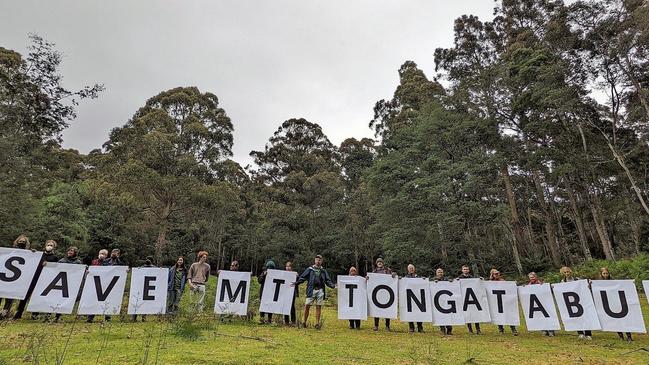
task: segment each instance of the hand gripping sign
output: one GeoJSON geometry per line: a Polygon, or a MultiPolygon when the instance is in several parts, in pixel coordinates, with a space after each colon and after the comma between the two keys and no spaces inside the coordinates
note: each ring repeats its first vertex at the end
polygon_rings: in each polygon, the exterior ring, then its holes
{"type": "Polygon", "coordinates": [[[219,314],[247,315],[249,296],[251,276],[251,272],[245,272],[221,270],[218,278],[214,312],[219,314]]]}

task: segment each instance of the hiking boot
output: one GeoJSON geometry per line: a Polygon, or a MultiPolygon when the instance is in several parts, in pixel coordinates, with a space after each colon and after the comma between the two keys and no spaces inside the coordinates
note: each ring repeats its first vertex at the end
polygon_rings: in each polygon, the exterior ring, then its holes
{"type": "Polygon", "coordinates": [[[378,326],[374,326],[373,331],[376,331],[374,332],[378,331],[378,326]]]}

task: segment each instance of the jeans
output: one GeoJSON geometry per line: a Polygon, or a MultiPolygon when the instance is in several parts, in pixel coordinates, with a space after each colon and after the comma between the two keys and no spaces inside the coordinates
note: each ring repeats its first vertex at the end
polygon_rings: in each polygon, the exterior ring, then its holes
{"type": "Polygon", "coordinates": [[[284,315],[284,320],[285,324],[290,324],[288,323],[295,324],[296,322],[296,317],[295,302],[295,298],[294,296],[292,303],[290,314],[290,316],[288,315],[284,315]]]}
{"type": "MultiPolygon", "coordinates": [[[[417,322],[417,331],[419,332],[423,332],[423,326],[422,322],[417,322]]],[[[415,323],[413,322],[409,322],[409,328],[410,332],[414,332],[415,327],[415,323]]]]}
{"type": "Polygon", "coordinates": [[[169,290],[168,297],[168,305],[167,312],[171,314],[175,314],[178,310],[179,309],[179,305],[182,294],[182,292],[178,289],[171,289],[173,290],[169,290]]]}
{"type": "Polygon", "coordinates": [[[194,304],[199,312],[203,311],[205,296],[205,285],[201,284],[196,284],[193,286],[195,287],[190,290],[190,295],[192,303],[194,304]]]}
{"type": "MultiPolygon", "coordinates": [[[[389,329],[390,327],[390,320],[389,318],[385,318],[385,327],[389,329]]],[[[377,328],[378,328],[379,324],[379,318],[374,318],[374,327],[377,328]]]]}

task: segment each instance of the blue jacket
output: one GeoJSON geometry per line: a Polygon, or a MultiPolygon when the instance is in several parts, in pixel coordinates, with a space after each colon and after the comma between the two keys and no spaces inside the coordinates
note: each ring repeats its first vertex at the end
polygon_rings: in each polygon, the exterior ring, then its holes
{"type": "MultiPolygon", "coordinates": [[[[313,265],[304,271],[300,276],[296,282],[296,286],[306,281],[307,283],[306,297],[309,298],[313,297],[314,284],[316,279],[316,274],[313,265]]],[[[321,267],[320,272],[321,279],[323,284],[330,287],[330,288],[334,288],[335,286],[328,273],[325,269],[321,267]]],[[[323,293],[325,288],[323,287],[323,293]]]]}
{"type": "MultiPolygon", "coordinates": [[[[173,290],[175,277],[175,272],[176,270],[175,265],[169,268],[168,281],[168,290],[173,290]]],[[[181,282],[180,287],[180,292],[183,293],[187,280],[187,270],[188,269],[184,268],[182,274],[181,282]]]]}

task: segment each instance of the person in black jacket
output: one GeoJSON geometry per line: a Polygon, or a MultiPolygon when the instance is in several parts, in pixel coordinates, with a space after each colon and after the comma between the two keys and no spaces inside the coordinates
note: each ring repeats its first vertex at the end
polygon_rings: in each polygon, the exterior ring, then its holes
{"type": "MultiPolygon", "coordinates": [[[[290,325],[289,324],[294,326],[296,323],[296,314],[295,303],[296,299],[298,296],[299,291],[297,287],[294,287],[294,292],[291,309],[290,313],[290,317],[289,315],[284,315],[284,321],[286,325],[290,325]]],[[[285,264],[285,270],[288,271],[293,272],[295,271],[292,266],[292,262],[288,260],[285,264]]]]}
{"type": "MultiPolygon", "coordinates": [[[[16,314],[14,315],[14,319],[18,319],[22,318],[27,302],[32,295],[35,286],[46,262],[57,262],[58,260],[54,251],[57,245],[55,240],[46,240],[45,243],[45,249],[41,258],[40,265],[36,268],[36,272],[32,281],[29,285],[25,299],[21,300],[18,304],[18,309],[16,309],[16,314]]],[[[32,313],[31,318],[34,320],[38,318],[38,313],[32,313]]]]}
{"type": "MultiPolygon", "coordinates": [[[[266,263],[264,268],[262,272],[258,277],[258,283],[260,284],[259,293],[259,297],[261,301],[264,288],[264,284],[266,279],[268,269],[275,269],[275,264],[273,260],[268,260],[266,263]]],[[[264,317],[267,316],[269,324],[272,324],[272,313],[260,312],[260,324],[266,323],[264,317]]]]}
{"type": "MultiPolygon", "coordinates": [[[[458,280],[470,278],[474,278],[474,276],[471,272],[471,268],[467,265],[463,265],[461,269],[461,274],[457,277],[458,280]]],[[[475,323],[476,334],[479,335],[483,334],[481,332],[480,323],[475,323]]],[[[473,324],[471,323],[467,323],[467,327],[469,331],[470,334],[474,334],[473,328],[473,324]]]]}
{"type": "MultiPolygon", "coordinates": [[[[441,268],[437,268],[436,271],[435,275],[431,280],[435,282],[442,281],[449,281],[453,280],[445,276],[445,271],[441,268]]],[[[452,329],[453,327],[449,325],[445,325],[443,326],[439,326],[440,330],[443,335],[452,335],[452,329]]]]}
{"type": "MultiPolygon", "coordinates": [[[[78,256],[78,247],[72,246],[67,249],[65,257],[58,260],[58,263],[78,264],[80,265],[84,264],[78,256]]],[[[57,322],[59,321],[62,315],[61,313],[56,313],[54,321],[57,322]]],[[[81,291],[80,290],[76,298],[77,302],[80,299],[81,291]]],[[[45,321],[49,321],[50,317],[48,313],[45,318],[45,321]]],[[[82,284],[83,287],[83,281],[82,284]]]]}
{"type": "MultiPolygon", "coordinates": [[[[408,278],[419,278],[419,277],[416,273],[416,269],[414,265],[410,263],[407,267],[407,273],[405,277],[408,278]]],[[[423,323],[421,322],[417,322],[417,332],[424,332],[423,327],[423,323]]],[[[409,332],[414,334],[415,326],[414,322],[409,322],[409,332]]]]}

